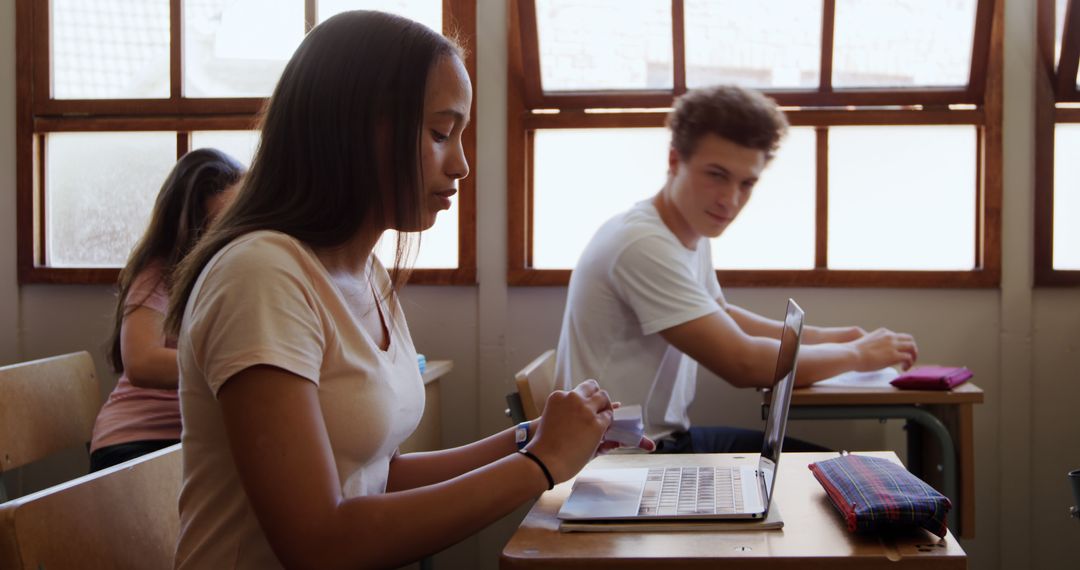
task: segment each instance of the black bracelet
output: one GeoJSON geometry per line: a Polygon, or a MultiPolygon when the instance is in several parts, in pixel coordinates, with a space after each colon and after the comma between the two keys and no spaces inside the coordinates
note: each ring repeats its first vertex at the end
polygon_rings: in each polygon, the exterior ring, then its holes
{"type": "Polygon", "coordinates": [[[541,469],[548,482],[548,490],[552,490],[555,485],[555,482],[550,472],[544,463],[534,454],[527,449],[518,449],[518,453],[519,453],[527,457],[538,465],[541,469]]]}

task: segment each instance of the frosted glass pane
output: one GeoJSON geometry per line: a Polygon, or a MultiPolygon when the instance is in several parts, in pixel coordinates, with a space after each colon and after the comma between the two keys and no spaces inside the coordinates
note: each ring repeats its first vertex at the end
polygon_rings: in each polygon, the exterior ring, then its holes
{"type": "Polygon", "coordinates": [[[50,15],[52,94],[55,99],[157,98],[168,98],[170,89],[169,52],[169,0],[52,0],[50,15]]]}
{"type": "Polygon", "coordinates": [[[247,167],[249,167],[259,142],[259,131],[203,131],[191,133],[191,149],[208,148],[215,148],[231,156],[247,167]]]}
{"type": "Polygon", "coordinates": [[[304,0],[184,0],[184,95],[188,97],[264,97],[270,95],[285,65],[304,36],[304,0]]]}
{"type": "MultiPolygon", "coordinates": [[[[420,249],[415,258],[414,268],[456,268],[458,264],[458,212],[457,199],[453,200],[451,209],[438,214],[435,225],[419,237],[413,235],[414,242],[419,241],[420,249]]],[[[255,131],[204,131],[192,133],[192,149],[209,147],[218,149],[231,155],[246,166],[250,166],[252,158],[259,142],[259,133],[255,131]]],[[[376,246],[376,253],[386,266],[390,267],[393,263],[396,244],[396,232],[388,231],[376,246]]]]}
{"type": "Polygon", "coordinates": [[[671,0],[536,0],[542,87],[545,91],[670,89],[673,85],[671,0]]]}
{"type": "Polygon", "coordinates": [[[1080,124],[1060,124],[1056,126],[1055,149],[1053,260],[1053,268],[1061,270],[1080,270],[1080,201],[1080,124]]]}
{"type": "Polygon", "coordinates": [[[575,266],[581,252],[599,227],[609,218],[632,207],[634,203],[653,196],[665,183],[670,133],[661,127],[636,129],[540,130],[535,132],[533,220],[533,267],[538,268],[570,269],[575,266]]]}
{"type": "Polygon", "coordinates": [[[975,264],[976,132],[972,126],[907,126],[901,127],[832,127],[829,132],[828,266],[833,269],[946,270],[972,270],[975,264]]]}
{"type": "MultiPolygon", "coordinates": [[[[414,247],[419,242],[419,250],[415,254],[413,267],[419,269],[453,269],[458,267],[458,246],[459,194],[452,199],[451,209],[438,213],[433,227],[418,234],[411,235],[414,247]]],[[[386,267],[392,266],[396,249],[397,231],[386,231],[376,246],[376,254],[386,267]]]]}
{"type": "Polygon", "coordinates": [[[442,0],[319,0],[317,6],[317,15],[319,23],[341,12],[349,10],[376,10],[400,15],[423,24],[435,31],[442,32],[442,0]]]}
{"type": "Polygon", "coordinates": [[[792,128],[775,157],[765,170],[751,194],[751,198],[737,218],[712,245],[714,267],[729,269],[813,269],[815,254],[815,136],[813,128],[792,128]]]}
{"type": "Polygon", "coordinates": [[[53,133],[46,136],[45,173],[46,256],[48,265],[55,267],[118,267],[124,265],[132,247],[145,230],[157,192],[176,160],[176,134],[169,132],[126,132],[122,133],[53,133]]]}
{"type": "Polygon", "coordinates": [[[837,87],[889,87],[966,86],[969,80],[977,0],[836,0],[835,43],[832,84],[837,87]]]}
{"type": "Polygon", "coordinates": [[[723,83],[759,88],[815,88],[819,85],[820,67],[822,0],[779,0],[747,2],[743,0],[688,0],[684,7],[687,71],[687,83],[690,88],[723,83]]]}

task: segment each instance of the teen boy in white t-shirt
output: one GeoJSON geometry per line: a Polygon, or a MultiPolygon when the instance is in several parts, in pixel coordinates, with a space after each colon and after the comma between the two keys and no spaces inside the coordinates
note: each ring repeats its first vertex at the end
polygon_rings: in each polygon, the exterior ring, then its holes
{"type": "MultiPolygon", "coordinates": [[[[672,133],[667,181],[656,195],[607,221],[590,241],[572,274],[557,355],[556,386],[564,390],[586,378],[596,378],[608,391],[613,401],[642,405],[646,434],[658,442],[658,452],[753,452],[761,448],[761,432],[722,427],[692,428],[687,411],[694,398],[698,362],[736,387],[768,387],[772,382],[782,324],[726,302],[711,263],[710,238],[718,237],[738,215],[786,132],[788,122],[773,101],[756,92],[736,87],[721,86],[691,91],[678,99],[667,121],[672,133]]],[[[913,337],[883,329],[867,333],[856,326],[831,328],[806,326],[796,384],[802,386],[850,370],[873,370],[896,364],[909,368],[918,356],[913,337]]],[[[784,447],[793,450],[821,448],[789,440],[784,447]]]]}

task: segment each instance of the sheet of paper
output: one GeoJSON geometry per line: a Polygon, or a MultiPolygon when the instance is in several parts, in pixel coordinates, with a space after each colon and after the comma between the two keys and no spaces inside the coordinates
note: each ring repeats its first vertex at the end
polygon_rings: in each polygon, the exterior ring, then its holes
{"type": "Polygon", "coordinates": [[[618,408],[614,411],[612,423],[604,437],[606,441],[617,442],[624,446],[636,447],[640,441],[643,434],[643,427],[642,410],[640,405],[632,405],[618,408]]]}
{"type": "Polygon", "coordinates": [[[873,387],[890,387],[889,382],[900,374],[895,368],[890,367],[874,371],[864,372],[848,372],[813,384],[813,387],[858,387],[862,388],[873,387]]]}

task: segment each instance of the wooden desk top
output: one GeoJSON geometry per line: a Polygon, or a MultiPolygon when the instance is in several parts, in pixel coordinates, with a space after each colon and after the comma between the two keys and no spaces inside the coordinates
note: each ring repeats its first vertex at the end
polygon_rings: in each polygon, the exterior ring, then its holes
{"type": "MultiPolygon", "coordinates": [[[[793,389],[791,405],[900,405],[923,404],[978,404],[983,402],[984,396],[982,389],[969,381],[951,390],[945,391],[919,390],[901,390],[892,386],[860,388],[856,387],[830,387],[812,386],[793,389]]],[[[765,403],[769,401],[767,392],[765,392],[765,403]]]]}
{"type": "MultiPolygon", "coordinates": [[[[785,523],[783,530],[763,531],[560,533],[555,515],[569,493],[572,483],[567,481],[541,496],[503,550],[500,562],[501,569],[568,568],[701,568],[752,569],[766,568],[889,569],[917,568],[923,570],[966,568],[966,555],[951,533],[940,544],[935,536],[921,530],[892,537],[864,536],[850,533],[808,468],[809,463],[835,457],[836,453],[785,453],[781,459],[775,499],[785,523]]],[[[598,458],[590,465],[603,466],[645,466],[661,464],[730,464],[735,461],[756,463],[756,455],[610,455],[598,458]]],[[[894,452],[866,452],[872,455],[899,461],[894,452]]]]}
{"type": "Polygon", "coordinates": [[[431,361],[426,361],[425,371],[421,374],[425,385],[429,384],[450,372],[453,367],[453,360],[435,360],[431,361]]]}

